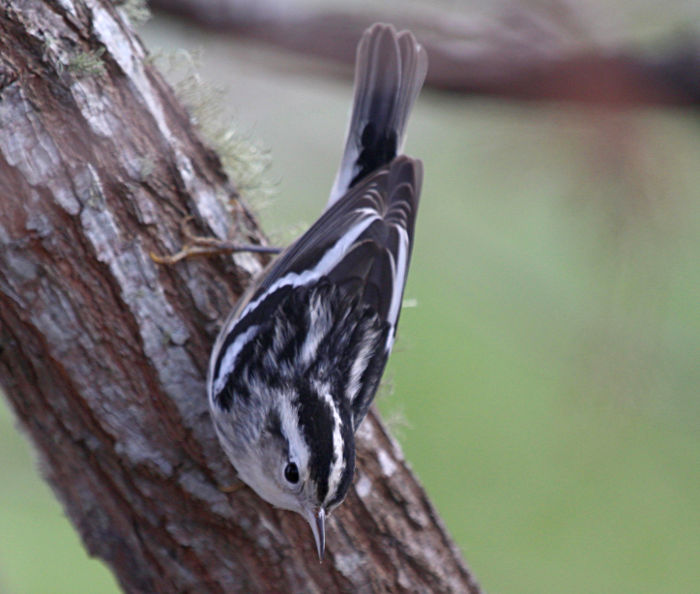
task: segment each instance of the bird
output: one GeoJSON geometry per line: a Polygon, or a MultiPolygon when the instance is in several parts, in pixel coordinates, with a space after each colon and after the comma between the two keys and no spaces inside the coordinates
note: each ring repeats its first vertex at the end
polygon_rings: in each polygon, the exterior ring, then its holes
{"type": "Polygon", "coordinates": [[[412,249],[423,172],[422,161],[402,154],[408,118],[427,73],[427,54],[410,31],[398,32],[392,25],[376,23],[365,31],[357,46],[352,111],[340,165],[325,209],[313,225],[277,257],[242,296],[222,326],[211,353],[207,382],[208,405],[218,440],[241,480],[273,506],[299,513],[310,525],[320,562],[324,557],[326,519],[344,499],[352,483],[355,469],[355,434],[374,398],[395,339],[412,249]]]}

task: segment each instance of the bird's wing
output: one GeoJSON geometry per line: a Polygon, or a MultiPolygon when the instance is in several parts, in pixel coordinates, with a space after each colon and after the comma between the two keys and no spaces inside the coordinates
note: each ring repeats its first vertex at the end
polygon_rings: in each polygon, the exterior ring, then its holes
{"type": "Polygon", "coordinates": [[[422,179],[422,166],[421,161],[402,155],[369,176],[324,212],[314,225],[276,259],[251,297],[246,309],[266,294],[270,294],[280,287],[307,285],[325,277],[352,295],[359,293],[363,302],[371,306],[383,320],[396,327],[412,248],[415,222],[422,179]]]}

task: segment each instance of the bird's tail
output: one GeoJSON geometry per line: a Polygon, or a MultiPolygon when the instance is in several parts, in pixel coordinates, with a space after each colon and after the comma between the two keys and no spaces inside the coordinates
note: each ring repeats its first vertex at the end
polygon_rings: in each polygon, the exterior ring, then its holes
{"type": "Polygon", "coordinates": [[[328,205],[332,204],[358,182],[370,173],[393,160],[401,152],[405,138],[406,125],[411,109],[422,86],[427,72],[427,57],[426,52],[410,31],[395,32],[394,26],[376,23],[364,33],[357,49],[353,107],[345,147],[340,166],[329,200],[328,205]]]}

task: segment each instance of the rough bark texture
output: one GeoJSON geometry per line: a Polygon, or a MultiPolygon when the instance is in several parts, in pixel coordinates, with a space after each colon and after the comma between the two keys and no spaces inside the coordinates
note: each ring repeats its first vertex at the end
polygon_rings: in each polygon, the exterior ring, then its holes
{"type": "Polygon", "coordinates": [[[91,553],[105,560],[127,592],[375,591],[478,592],[477,587],[399,449],[373,413],[360,430],[357,480],[348,498],[329,523],[327,560],[319,565],[309,530],[300,516],[272,509],[246,488],[227,495],[219,487],[232,484],[236,478],[218,445],[207,412],[204,383],[208,352],[221,320],[263,260],[246,254],[159,267],[149,257],[149,252],[166,253],[180,248],[179,221],[192,213],[201,233],[258,243],[264,240],[222,171],[218,157],[202,143],[167,86],[146,61],[143,48],[112,5],[100,0],[55,0],[6,2],[0,12],[0,379],[16,415],[38,451],[44,472],[91,553]]]}
{"type": "Polygon", "coordinates": [[[499,18],[489,18],[483,15],[458,13],[437,5],[421,12],[412,7],[388,14],[375,9],[369,15],[336,6],[330,9],[320,5],[304,11],[294,3],[271,0],[151,0],[151,6],[192,19],[204,26],[259,40],[282,48],[352,65],[357,41],[365,28],[375,21],[388,21],[400,28],[412,29],[426,49],[431,60],[426,85],[457,93],[492,96],[522,101],[567,101],[584,104],[622,106],[669,105],[699,107],[700,100],[700,44],[697,38],[687,36],[665,44],[651,53],[632,48],[611,48],[595,42],[595,23],[588,25],[576,2],[507,4],[499,18]]]}

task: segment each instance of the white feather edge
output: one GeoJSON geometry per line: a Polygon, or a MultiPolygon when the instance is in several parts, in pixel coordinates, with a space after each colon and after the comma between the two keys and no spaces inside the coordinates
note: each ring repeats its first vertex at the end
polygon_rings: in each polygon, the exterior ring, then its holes
{"type": "Polygon", "coordinates": [[[393,280],[393,289],[391,302],[387,317],[392,327],[391,331],[388,334],[385,349],[388,354],[391,351],[395,336],[395,331],[398,318],[400,312],[408,265],[408,261],[409,239],[407,231],[402,227],[396,226],[400,239],[398,253],[398,261],[394,263],[393,280]]]}

